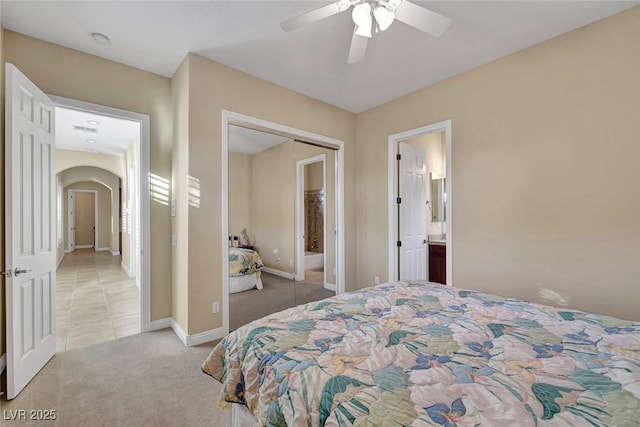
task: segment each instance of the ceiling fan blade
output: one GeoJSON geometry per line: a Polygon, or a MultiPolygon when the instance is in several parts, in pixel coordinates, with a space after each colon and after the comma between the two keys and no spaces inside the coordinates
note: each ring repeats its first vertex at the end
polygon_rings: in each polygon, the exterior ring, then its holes
{"type": "Polygon", "coordinates": [[[435,37],[440,37],[447,29],[452,22],[453,21],[449,18],[405,0],[396,8],[396,19],[435,37]]]}
{"type": "Polygon", "coordinates": [[[352,64],[363,61],[365,56],[367,44],[369,39],[368,37],[362,36],[356,34],[357,26],[355,27],[352,39],[348,59],[348,64],[352,64]]]}
{"type": "Polygon", "coordinates": [[[288,32],[296,29],[302,26],[319,21],[343,11],[339,6],[339,1],[325,6],[284,21],[280,25],[283,30],[288,32]]]}

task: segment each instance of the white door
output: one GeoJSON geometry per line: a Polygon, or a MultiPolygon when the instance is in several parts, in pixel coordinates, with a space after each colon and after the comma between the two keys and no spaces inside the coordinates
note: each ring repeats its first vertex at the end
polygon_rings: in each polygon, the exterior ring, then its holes
{"type": "Polygon", "coordinates": [[[400,153],[399,168],[399,211],[398,215],[400,243],[399,252],[399,280],[427,280],[427,260],[426,223],[427,219],[426,206],[426,175],[425,152],[422,148],[399,142],[400,153]]]}
{"type": "Polygon", "coordinates": [[[5,191],[6,263],[6,301],[7,399],[13,399],[50,359],[56,351],[55,326],[55,232],[54,211],[55,207],[54,153],[54,113],[52,101],[13,65],[6,63],[6,165],[5,191]]]}

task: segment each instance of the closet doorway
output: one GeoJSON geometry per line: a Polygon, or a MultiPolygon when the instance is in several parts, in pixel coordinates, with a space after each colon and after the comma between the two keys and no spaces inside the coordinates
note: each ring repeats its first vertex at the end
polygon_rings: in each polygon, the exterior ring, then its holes
{"type": "Polygon", "coordinates": [[[225,111],[223,115],[223,187],[227,190],[223,195],[223,234],[227,234],[223,246],[223,318],[225,330],[231,330],[264,316],[297,305],[323,299],[344,291],[344,274],[342,270],[344,249],[343,228],[343,142],[323,136],[225,111]],[[312,206],[314,210],[305,212],[305,195],[307,207],[312,206]],[[304,256],[305,250],[314,253],[314,257],[304,256]],[[305,216],[309,217],[305,231],[305,216]]]}

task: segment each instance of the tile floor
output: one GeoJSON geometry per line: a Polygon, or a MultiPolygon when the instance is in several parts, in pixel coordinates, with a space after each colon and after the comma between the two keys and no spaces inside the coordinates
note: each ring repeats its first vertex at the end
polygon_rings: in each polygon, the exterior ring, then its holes
{"type": "Polygon", "coordinates": [[[96,252],[92,249],[81,249],[65,255],[63,260],[57,271],[56,323],[57,331],[57,353],[139,333],[140,329],[140,293],[134,279],[129,278],[121,267],[121,256],[114,256],[108,251],[96,252]]]}

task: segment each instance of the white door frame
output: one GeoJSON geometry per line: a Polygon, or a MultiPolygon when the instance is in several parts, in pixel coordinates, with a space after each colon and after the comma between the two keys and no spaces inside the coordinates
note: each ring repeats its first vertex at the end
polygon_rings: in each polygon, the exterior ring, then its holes
{"type": "Polygon", "coordinates": [[[414,138],[425,134],[445,131],[446,158],[447,198],[446,239],[446,286],[453,286],[452,227],[453,219],[452,198],[452,142],[451,119],[388,136],[388,248],[388,281],[390,282],[398,280],[398,251],[396,245],[398,238],[398,221],[396,195],[398,184],[398,170],[396,157],[399,142],[414,138]]]}
{"type": "MultiPolygon", "coordinates": [[[[326,154],[321,154],[305,159],[296,162],[296,246],[296,280],[301,281],[305,280],[305,262],[304,258],[305,254],[304,236],[305,230],[304,226],[305,224],[304,216],[305,208],[304,204],[305,194],[305,181],[304,166],[312,164],[322,162],[323,176],[323,188],[325,192],[325,198],[327,193],[326,184],[326,154]]],[[[326,255],[326,210],[323,210],[323,246],[326,255]]],[[[326,286],[326,267],[323,275],[323,286],[326,286]]],[[[324,261],[326,266],[326,257],[324,261]]]]}
{"type": "Polygon", "coordinates": [[[130,229],[130,250],[130,256],[128,270],[128,275],[133,278],[137,276],[137,227],[139,219],[137,215],[138,206],[137,205],[137,187],[135,177],[137,165],[134,162],[126,173],[128,173],[127,183],[129,188],[127,189],[129,198],[128,208],[129,219],[128,221],[130,229]]]}
{"type": "MultiPolygon", "coordinates": [[[[73,209],[74,215],[72,219],[70,206],[73,194],[80,192],[85,193],[94,193],[94,222],[95,226],[94,233],[94,249],[98,248],[98,235],[99,237],[98,229],[99,225],[98,220],[99,220],[98,213],[99,206],[98,197],[98,191],[96,190],[72,189],[68,189],[68,202],[67,206],[68,214],[68,223],[69,249],[71,246],[71,239],[72,227],[76,228],[75,227],[75,199],[73,199],[73,209]]],[[[75,243],[75,232],[74,237],[73,246],[74,250],[78,248],[82,249],[92,247],[86,245],[78,247],[75,243]]]]}
{"type": "MultiPolygon", "coordinates": [[[[345,289],[345,239],[344,182],[344,141],[295,128],[241,114],[222,109],[221,131],[222,135],[221,156],[221,182],[222,186],[221,215],[221,236],[226,236],[228,232],[228,208],[229,196],[228,192],[229,124],[232,124],[282,135],[293,139],[302,138],[311,142],[317,142],[322,145],[336,146],[337,180],[337,186],[336,209],[337,213],[336,224],[337,237],[336,260],[336,294],[342,294],[345,289]]],[[[222,250],[221,261],[222,294],[223,304],[223,329],[225,333],[229,333],[229,317],[228,242],[227,238],[221,238],[221,245],[222,250]]]]}
{"type": "Polygon", "coordinates": [[[56,106],[138,122],[140,126],[140,134],[139,163],[138,168],[140,187],[139,213],[138,217],[140,222],[140,254],[141,264],[138,269],[141,293],[140,303],[141,307],[141,332],[150,331],[151,316],[150,297],[150,255],[151,251],[150,238],[150,204],[149,189],[150,163],[150,120],[149,115],[119,109],[91,103],[57,96],[49,95],[56,106]]]}

